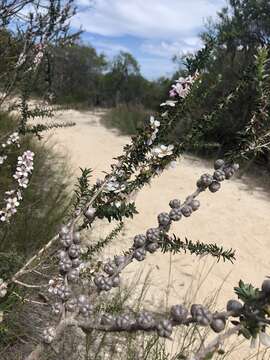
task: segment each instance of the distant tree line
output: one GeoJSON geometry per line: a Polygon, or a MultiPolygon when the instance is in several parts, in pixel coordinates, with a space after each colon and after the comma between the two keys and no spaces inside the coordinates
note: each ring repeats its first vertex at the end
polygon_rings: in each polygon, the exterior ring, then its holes
{"type": "MultiPolygon", "coordinates": [[[[197,144],[190,144],[190,150],[209,152],[218,150],[221,155],[229,151],[235,142],[241,141],[241,133],[255,113],[261,108],[264,126],[269,126],[269,90],[268,92],[269,79],[260,79],[260,65],[266,71],[265,78],[269,75],[269,57],[267,52],[264,59],[257,60],[258,49],[264,47],[269,51],[270,33],[270,0],[229,0],[228,5],[219,12],[217,20],[209,22],[201,37],[203,44],[201,50],[183,57],[175,56],[174,61],[179,63],[179,69],[171,78],[163,77],[151,82],[142,76],[137,60],[129,53],[121,52],[110,61],[104,54],[98,54],[95,48],[82,42],[78,36],[78,40],[69,44],[50,44],[40,67],[39,80],[35,82],[33,94],[39,96],[48,88],[48,96],[56,103],[73,105],[78,103],[93,107],[117,107],[121,105],[144,107],[149,110],[158,111],[160,103],[168,95],[170,84],[180,76],[193,75],[198,69],[201,80],[197,95],[192,103],[190,101],[188,111],[181,115],[177,124],[171,135],[172,138],[184,138],[194,125],[200,122],[200,133],[197,126],[197,144]],[[265,103],[262,109],[262,95],[265,103]],[[264,89],[262,94],[262,80],[264,89]]],[[[9,47],[9,54],[1,59],[0,68],[0,90],[4,81],[3,74],[8,74],[8,68],[15,66],[12,62],[15,54],[21,51],[21,41],[6,29],[0,32],[0,50],[2,54],[5,48],[9,47]]],[[[270,163],[268,152],[261,148],[261,152],[254,160],[270,163]]],[[[137,128],[133,118],[131,130],[137,128]]]]}
{"type": "MultiPolygon", "coordinates": [[[[143,77],[140,71],[140,67],[136,59],[129,53],[121,52],[110,61],[106,58],[104,54],[98,54],[95,48],[88,44],[84,44],[79,38],[76,42],[67,46],[55,46],[52,44],[46,52],[47,56],[44,58],[39,80],[36,84],[34,91],[36,95],[42,95],[49,81],[51,95],[56,103],[84,103],[90,106],[101,106],[112,107],[122,104],[141,104],[148,108],[155,108],[164,95],[164,87],[169,86],[169,80],[165,78],[161,78],[156,81],[150,81],[143,77]]],[[[8,46],[11,51],[16,54],[21,50],[20,41],[6,30],[0,33],[0,50],[8,46]]],[[[1,60],[0,69],[0,73],[6,73],[8,67],[14,66],[11,60],[13,56],[8,56],[1,60]]],[[[2,82],[0,77],[0,88],[2,82]]]]}

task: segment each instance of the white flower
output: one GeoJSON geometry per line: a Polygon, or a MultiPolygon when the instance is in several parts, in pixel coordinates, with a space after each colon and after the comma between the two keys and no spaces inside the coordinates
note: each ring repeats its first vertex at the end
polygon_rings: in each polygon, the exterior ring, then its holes
{"type": "Polygon", "coordinates": [[[156,120],[155,120],[154,116],[150,116],[150,124],[153,129],[155,129],[160,126],[160,122],[156,120]]]}
{"type": "Polygon", "coordinates": [[[18,190],[16,194],[17,194],[17,196],[18,200],[22,200],[22,194],[20,190],[18,190]]]}
{"type": "Polygon", "coordinates": [[[122,207],[121,206],[121,202],[119,201],[115,202],[114,205],[118,208],[122,207]]]}
{"type": "Polygon", "coordinates": [[[19,206],[19,203],[17,197],[13,197],[15,198],[8,198],[6,201],[6,209],[8,210],[13,209],[19,206]]]}
{"type": "Polygon", "coordinates": [[[0,298],[2,298],[6,295],[7,291],[7,283],[3,281],[5,280],[1,279],[0,280],[0,298]]]}
{"type": "Polygon", "coordinates": [[[5,156],[0,156],[0,165],[2,165],[7,158],[7,156],[3,155],[5,156]]]}
{"type": "Polygon", "coordinates": [[[151,152],[147,152],[145,156],[145,159],[149,161],[152,160],[153,156],[152,151],[151,152]]]}
{"type": "Polygon", "coordinates": [[[1,222],[5,222],[7,220],[6,217],[6,213],[4,211],[0,211],[0,220],[1,222]]]}
{"type": "Polygon", "coordinates": [[[174,145],[167,145],[169,146],[164,145],[160,145],[152,149],[152,155],[155,157],[163,158],[164,157],[172,155],[174,147],[174,145]]]}
{"type": "Polygon", "coordinates": [[[27,178],[21,178],[23,179],[18,179],[19,186],[25,188],[27,188],[29,181],[27,178]]]}
{"type": "Polygon", "coordinates": [[[156,128],[150,137],[147,142],[147,145],[152,145],[153,143],[156,138],[158,132],[158,128],[157,130],[156,128]]]}
{"type": "Polygon", "coordinates": [[[175,107],[175,106],[177,102],[178,101],[168,100],[164,103],[160,104],[160,106],[166,106],[175,107]]]}

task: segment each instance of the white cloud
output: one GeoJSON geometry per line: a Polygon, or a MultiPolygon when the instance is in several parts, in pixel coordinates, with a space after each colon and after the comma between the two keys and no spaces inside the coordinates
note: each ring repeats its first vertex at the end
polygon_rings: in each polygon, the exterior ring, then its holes
{"type": "Polygon", "coordinates": [[[100,40],[96,39],[93,37],[88,37],[88,39],[91,45],[95,47],[99,53],[105,53],[107,56],[112,57],[121,51],[128,52],[130,53],[131,51],[129,48],[123,45],[115,43],[109,40],[100,40]]]}
{"type": "Polygon", "coordinates": [[[78,28],[81,24],[86,31],[105,36],[120,36],[129,35],[148,39],[177,40],[181,37],[186,36],[191,36],[191,33],[202,25],[204,20],[210,16],[214,16],[225,2],[225,0],[137,0],[95,0],[94,2],[90,0],[77,0],[79,5],[84,5],[89,4],[89,9],[85,8],[78,13],[72,24],[78,28]]]}
{"type": "Polygon", "coordinates": [[[227,0],[76,0],[79,12],[72,21],[72,25],[76,28],[82,27],[88,34],[87,38],[99,52],[104,52],[110,59],[121,50],[135,54],[141,66],[142,73],[149,78],[156,78],[165,74],[170,75],[175,69],[171,60],[173,55],[181,55],[196,50],[202,46],[198,34],[206,19],[211,16],[215,17],[217,12],[226,4],[227,0]]]}
{"type": "Polygon", "coordinates": [[[142,43],[141,48],[143,52],[154,55],[167,58],[177,54],[182,54],[193,51],[200,48],[202,44],[199,38],[193,37],[195,38],[188,38],[183,41],[169,42],[170,41],[152,42],[149,41],[142,43]]]}

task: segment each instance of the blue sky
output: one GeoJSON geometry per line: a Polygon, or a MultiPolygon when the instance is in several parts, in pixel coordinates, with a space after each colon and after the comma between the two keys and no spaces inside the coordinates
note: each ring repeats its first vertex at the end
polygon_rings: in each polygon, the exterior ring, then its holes
{"type": "Polygon", "coordinates": [[[98,53],[102,52],[110,59],[122,50],[132,53],[140,64],[142,74],[151,80],[163,75],[170,75],[175,69],[171,60],[173,55],[193,51],[199,48],[201,44],[198,36],[209,16],[215,17],[217,12],[226,4],[226,0],[76,0],[78,7],[78,12],[72,23],[74,28],[82,27],[84,31],[83,37],[84,41],[89,43],[97,49],[98,53]]]}

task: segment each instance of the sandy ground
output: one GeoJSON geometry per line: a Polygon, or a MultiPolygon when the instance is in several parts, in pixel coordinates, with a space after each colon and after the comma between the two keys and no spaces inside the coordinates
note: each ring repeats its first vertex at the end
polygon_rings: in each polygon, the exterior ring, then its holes
{"type": "MultiPolygon", "coordinates": [[[[214,265],[211,258],[200,259],[189,255],[165,255],[160,253],[149,255],[144,264],[144,276],[151,269],[151,287],[146,297],[146,306],[160,306],[160,298],[169,304],[180,303],[192,284],[193,289],[199,289],[195,301],[200,302],[204,299],[212,296],[218,287],[222,285],[217,302],[217,308],[222,309],[226,303],[226,299],[233,298],[233,286],[237,285],[239,279],[252,283],[259,286],[266,275],[270,275],[269,262],[270,253],[269,244],[270,224],[269,220],[270,208],[269,196],[261,186],[257,185],[249,179],[235,180],[224,182],[220,191],[214,195],[207,191],[200,196],[201,208],[189,218],[186,218],[175,224],[171,231],[182,238],[186,237],[195,241],[214,242],[227,248],[236,249],[236,260],[234,264],[220,262],[214,265]],[[205,278],[211,266],[214,266],[209,275],[205,278]]],[[[79,167],[91,167],[94,171],[94,178],[102,177],[102,171],[108,170],[112,158],[120,154],[124,145],[129,141],[128,137],[119,136],[116,131],[111,131],[99,124],[100,112],[79,112],[69,110],[56,117],[59,119],[77,122],[77,127],[57,130],[53,137],[59,142],[58,146],[61,151],[67,154],[75,171],[75,175],[79,175],[79,167]]],[[[173,198],[179,198],[183,200],[194,190],[197,178],[205,172],[210,171],[210,163],[187,156],[180,160],[176,168],[167,171],[161,176],[153,180],[152,184],[141,191],[137,197],[137,206],[139,213],[133,221],[127,220],[124,233],[120,240],[114,242],[107,251],[108,255],[113,255],[128,247],[132,242],[132,237],[156,225],[156,216],[159,212],[168,210],[168,202],[173,198]]],[[[133,277],[141,267],[141,263],[136,262],[128,267],[123,275],[124,281],[133,277]]]]}

